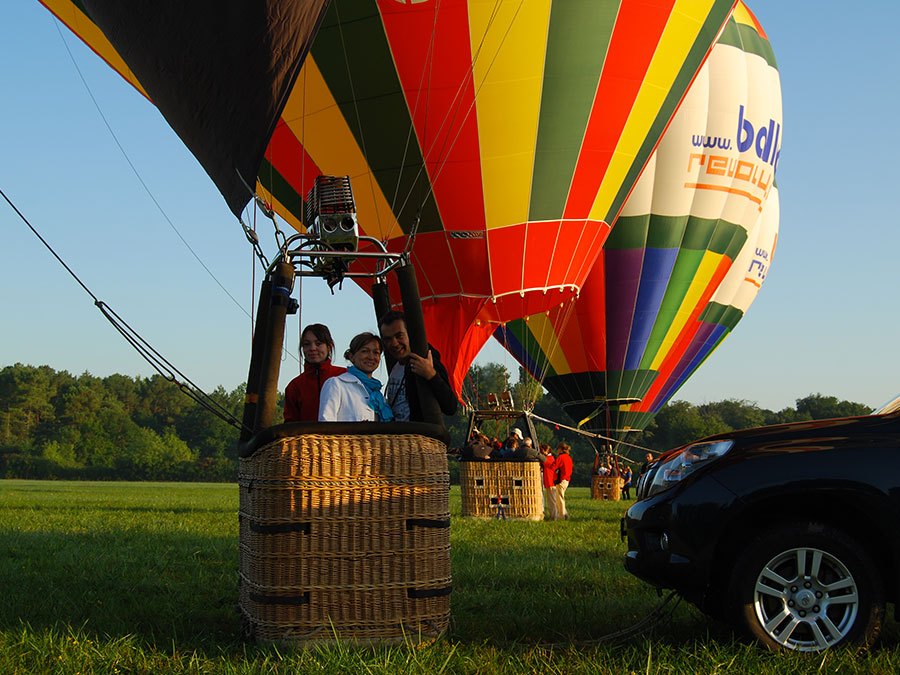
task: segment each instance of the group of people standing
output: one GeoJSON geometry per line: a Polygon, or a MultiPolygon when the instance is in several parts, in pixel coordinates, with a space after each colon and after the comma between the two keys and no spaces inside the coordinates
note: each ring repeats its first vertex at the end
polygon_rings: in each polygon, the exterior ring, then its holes
{"type": "Polygon", "coordinates": [[[614,465],[611,457],[607,456],[602,460],[598,454],[595,462],[593,474],[602,477],[618,477],[620,480],[621,495],[623,499],[630,499],[630,490],[632,486],[633,473],[631,468],[626,464],[619,464],[618,459],[614,465]]]}
{"type": "Polygon", "coordinates": [[[514,460],[536,460],[541,459],[538,450],[534,446],[532,439],[528,437],[524,438],[520,429],[514,427],[506,440],[501,443],[496,437],[489,439],[486,435],[474,430],[468,444],[460,451],[460,458],[466,460],[476,459],[483,460],[509,459],[514,460]]]}
{"type": "Polygon", "coordinates": [[[573,461],[569,452],[571,448],[567,443],[563,442],[557,445],[557,456],[553,455],[549,444],[540,444],[540,451],[542,466],[542,477],[544,493],[544,502],[548,512],[547,519],[552,520],[568,520],[568,514],[565,501],[565,494],[571,480],[573,468],[573,461]]]}
{"type": "Polygon", "coordinates": [[[335,345],[329,329],[324,324],[310,324],[301,333],[301,349],[304,359],[304,371],[290,382],[285,391],[284,422],[336,421],[341,422],[372,421],[424,421],[418,394],[418,386],[428,386],[445,415],[455,415],[458,402],[450,384],[448,372],[441,362],[439,353],[430,345],[425,358],[411,351],[405,317],[402,312],[390,311],[379,319],[379,335],[369,332],[360,333],[352,339],[343,357],[352,365],[346,368],[333,365],[335,345]],[[380,364],[384,352],[394,361],[384,392],[381,382],[372,376],[380,364]]]}
{"type": "Polygon", "coordinates": [[[469,442],[461,451],[460,458],[464,460],[515,460],[519,461],[538,460],[541,464],[543,493],[547,519],[552,520],[569,519],[565,501],[565,494],[571,480],[573,469],[573,461],[570,455],[570,446],[564,441],[557,446],[557,456],[553,454],[550,446],[544,443],[536,450],[530,437],[524,437],[520,429],[514,427],[506,440],[501,443],[496,438],[492,439],[478,432],[474,432],[469,442]]]}

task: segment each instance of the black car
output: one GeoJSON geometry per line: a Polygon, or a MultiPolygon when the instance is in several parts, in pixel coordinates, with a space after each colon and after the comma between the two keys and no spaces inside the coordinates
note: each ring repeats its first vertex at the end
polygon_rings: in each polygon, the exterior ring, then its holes
{"type": "Polygon", "coordinates": [[[622,520],[622,533],[627,539],[626,569],[659,588],[674,589],[709,615],[731,621],[769,648],[820,651],[838,644],[867,645],[875,640],[881,628],[886,602],[897,603],[900,578],[900,397],[874,415],[777,425],[722,434],[667,452],[654,462],[638,483],[638,499],[622,520]]]}

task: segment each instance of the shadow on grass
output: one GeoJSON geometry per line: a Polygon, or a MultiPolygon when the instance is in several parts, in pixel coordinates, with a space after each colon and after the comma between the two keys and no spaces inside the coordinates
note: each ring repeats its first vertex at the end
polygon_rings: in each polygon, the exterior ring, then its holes
{"type": "MultiPolygon", "coordinates": [[[[118,515],[131,513],[138,514],[145,514],[149,513],[158,514],[234,514],[234,509],[223,507],[185,506],[175,506],[169,507],[157,505],[139,506],[105,505],[92,503],[86,506],[93,512],[104,512],[118,515]]],[[[74,513],[82,513],[86,507],[84,504],[74,503],[68,505],[55,504],[44,507],[37,507],[29,505],[4,505],[2,509],[6,512],[20,511],[31,514],[44,508],[55,515],[61,512],[70,511],[74,513]]]]}
{"type": "MultiPolygon", "coordinates": [[[[522,548],[506,550],[483,547],[475,542],[455,542],[453,549],[454,590],[452,605],[454,638],[463,641],[532,644],[589,641],[633,625],[645,617],[660,601],[653,589],[623,572],[621,553],[599,549],[592,551],[565,549],[553,545],[532,543],[522,548]]],[[[672,636],[682,641],[684,631],[690,623],[705,631],[715,629],[714,624],[695,612],[678,609],[674,620],[678,626],[672,636]]]]}
{"type": "MultiPolygon", "coordinates": [[[[0,578],[6,580],[0,605],[0,630],[15,631],[25,622],[34,632],[77,632],[102,639],[132,635],[144,644],[162,648],[192,649],[211,656],[240,642],[237,610],[237,538],[226,536],[136,531],[74,533],[22,532],[0,530],[0,578]]],[[[582,530],[545,524],[505,527],[500,523],[474,525],[454,538],[452,551],[453,587],[451,642],[473,645],[526,646],[547,643],[586,643],[641,621],[660,601],[653,589],[622,570],[622,551],[608,544],[595,544],[582,530]],[[490,535],[505,536],[505,543],[490,542],[490,535]]],[[[729,629],[682,602],[669,621],[625,642],[636,646],[650,639],[654,644],[678,649],[687,643],[728,644],[736,639],[729,629]]],[[[896,648],[900,630],[891,618],[878,649],[896,648]]]]}
{"type": "Polygon", "coordinates": [[[0,531],[0,578],[7,580],[0,605],[0,630],[14,630],[26,623],[33,631],[75,631],[101,638],[131,635],[148,644],[184,646],[200,650],[238,641],[237,590],[237,540],[232,536],[209,536],[190,534],[149,534],[145,531],[68,533],[0,531]]]}
{"type": "MultiPolygon", "coordinates": [[[[551,544],[530,543],[522,549],[502,550],[468,541],[454,543],[453,556],[454,580],[452,638],[461,642],[530,645],[569,643],[588,645],[607,635],[633,626],[644,619],[662,600],[655,589],[624,571],[623,552],[600,546],[592,550],[558,547],[551,544]]],[[[727,645],[743,639],[726,624],[710,618],[685,601],[676,604],[674,599],[666,607],[675,609],[665,620],[650,624],[644,631],[614,643],[637,645],[649,640],[658,645],[678,649],[689,643],[727,645]]],[[[894,649],[900,637],[900,627],[894,619],[892,605],[877,649],[894,649]]]]}

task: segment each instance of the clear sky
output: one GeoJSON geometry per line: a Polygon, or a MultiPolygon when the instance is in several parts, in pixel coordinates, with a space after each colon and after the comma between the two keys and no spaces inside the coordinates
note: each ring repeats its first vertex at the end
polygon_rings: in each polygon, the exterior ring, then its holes
{"type": "MultiPolygon", "coordinates": [[[[879,406],[900,391],[900,317],[894,303],[900,230],[892,203],[900,182],[895,140],[898,126],[900,59],[895,47],[900,5],[893,0],[869,0],[839,8],[802,0],[758,0],[748,3],[768,33],[778,61],[784,100],[784,138],[778,173],[782,212],[778,245],[766,282],[744,320],[675,397],[698,403],[729,398],[747,399],[777,410],[810,393],[820,392],[879,406]]],[[[259,283],[249,245],[213,184],[154,108],[73,37],[36,1],[19,0],[0,9],[0,87],[5,96],[0,111],[0,187],[100,299],[106,302],[182,371],[203,388],[234,387],[245,379],[250,350],[250,299],[259,283]],[[206,272],[175,231],[176,228],[211,272],[206,272]]],[[[86,293],[62,269],[5,203],[0,202],[0,366],[20,362],[78,373],[148,375],[154,372],[107,323],[86,293]]],[[[302,323],[323,321],[332,327],[340,353],[354,333],[375,327],[370,300],[350,281],[333,298],[322,281],[308,278],[302,286],[302,323]]],[[[517,366],[497,344],[491,344],[478,358],[517,366]]],[[[282,366],[282,386],[299,370],[298,360],[287,356],[282,366]]],[[[288,351],[297,354],[297,317],[288,323],[288,351]]],[[[274,248],[265,222],[259,223],[270,258],[274,248]]]]}

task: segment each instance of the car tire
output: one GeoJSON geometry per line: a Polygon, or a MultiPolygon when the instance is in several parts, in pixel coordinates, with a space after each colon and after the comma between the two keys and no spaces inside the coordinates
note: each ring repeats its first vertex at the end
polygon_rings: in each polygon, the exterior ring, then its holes
{"type": "Polygon", "coordinates": [[[882,625],[885,608],[883,584],[878,569],[863,546],[841,531],[818,523],[801,523],[773,530],[755,539],[740,552],[729,586],[729,596],[737,626],[769,649],[818,652],[839,644],[866,647],[876,640],[882,625]]]}

